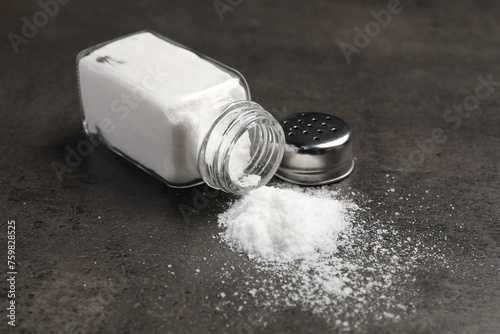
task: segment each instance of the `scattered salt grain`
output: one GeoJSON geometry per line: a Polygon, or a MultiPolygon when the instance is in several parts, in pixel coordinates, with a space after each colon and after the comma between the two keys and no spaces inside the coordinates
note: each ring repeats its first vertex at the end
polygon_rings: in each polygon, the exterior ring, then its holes
{"type": "MultiPolygon", "coordinates": [[[[387,220],[388,213],[384,210],[383,219],[375,218],[369,207],[361,209],[353,200],[341,196],[329,187],[313,188],[303,188],[280,182],[274,185],[255,189],[235,202],[223,213],[219,215],[219,226],[223,228],[220,238],[233,249],[245,255],[253,261],[253,267],[244,283],[253,303],[264,308],[262,312],[254,315],[262,324],[272,311],[280,312],[294,306],[317,315],[341,331],[366,328],[367,324],[383,319],[396,321],[414,310],[415,290],[410,288],[414,282],[413,271],[425,261],[429,263],[445,263],[445,258],[433,248],[428,248],[420,235],[406,234],[407,229],[398,227],[392,220],[387,220]]],[[[223,268],[225,280],[236,282],[241,273],[233,268],[223,268]]],[[[349,195],[362,200],[362,195],[349,190],[349,195]]],[[[242,305],[247,305],[247,300],[241,299],[242,305]]],[[[363,203],[372,203],[368,198],[363,203]]]]}

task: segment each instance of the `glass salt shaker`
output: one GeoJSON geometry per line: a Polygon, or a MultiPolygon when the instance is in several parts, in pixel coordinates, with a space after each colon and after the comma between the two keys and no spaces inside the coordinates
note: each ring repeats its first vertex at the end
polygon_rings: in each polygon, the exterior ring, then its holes
{"type": "Polygon", "coordinates": [[[279,123],[257,103],[251,101],[249,88],[243,76],[235,70],[169,39],[150,31],[141,31],[84,50],[77,56],[78,78],[84,128],[87,135],[102,141],[107,147],[172,187],[189,187],[205,182],[211,187],[231,193],[240,194],[267,183],[278,169],[284,153],[284,133],[279,123]]]}

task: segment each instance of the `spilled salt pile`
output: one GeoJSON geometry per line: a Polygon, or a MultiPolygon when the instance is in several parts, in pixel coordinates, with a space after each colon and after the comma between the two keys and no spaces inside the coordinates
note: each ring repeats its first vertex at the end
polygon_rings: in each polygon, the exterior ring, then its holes
{"type": "Polygon", "coordinates": [[[326,193],[319,197],[291,189],[281,189],[273,187],[261,187],[250,192],[242,199],[234,204],[228,211],[220,215],[219,223],[227,228],[223,236],[228,244],[238,251],[245,252],[251,259],[284,262],[316,256],[318,251],[331,253],[336,250],[336,240],[338,233],[349,226],[349,219],[348,209],[353,206],[333,198],[326,193]]]}

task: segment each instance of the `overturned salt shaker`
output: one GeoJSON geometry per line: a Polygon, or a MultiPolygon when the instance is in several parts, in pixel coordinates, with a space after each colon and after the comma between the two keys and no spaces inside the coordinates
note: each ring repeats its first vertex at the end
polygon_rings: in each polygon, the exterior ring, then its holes
{"type": "Polygon", "coordinates": [[[230,193],[241,194],[267,183],[277,171],[284,153],[284,133],[280,124],[258,104],[250,100],[250,92],[246,81],[239,72],[156,33],[148,31],[142,31],[83,50],[77,57],[78,76],[84,128],[87,135],[99,139],[109,148],[172,187],[189,187],[205,182],[210,186],[230,193]]]}

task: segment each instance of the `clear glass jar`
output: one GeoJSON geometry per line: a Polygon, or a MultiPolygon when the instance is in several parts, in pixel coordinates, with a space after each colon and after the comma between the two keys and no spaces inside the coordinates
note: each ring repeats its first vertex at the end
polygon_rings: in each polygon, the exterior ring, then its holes
{"type": "Polygon", "coordinates": [[[284,133],[279,123],[257,103],[250,101],[250,92],[246,81],[239,72],[160,35],[147,31],[142,31],[81,51],[77,58],[78,78],[84,128],[88,136],[96,137],[112,150],[172,187],[189,187],[205,182],[211,187],[232,193],[240,194],[265,184],[270,180],[278,168],[284,153],[284,133]]]}

